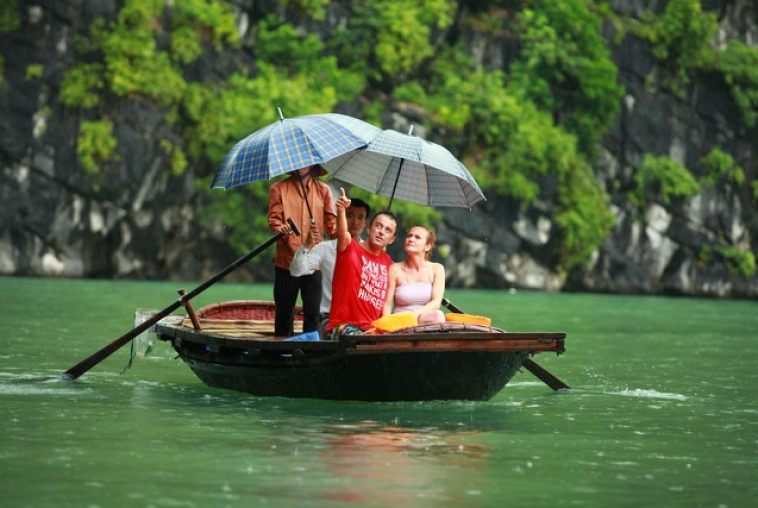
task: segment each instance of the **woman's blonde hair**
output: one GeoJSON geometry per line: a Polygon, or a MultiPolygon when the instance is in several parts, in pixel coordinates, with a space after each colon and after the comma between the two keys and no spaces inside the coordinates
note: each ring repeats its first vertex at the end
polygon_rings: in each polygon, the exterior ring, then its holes
{"type": "Polygon", "coordinates": [[[425,252],[425,259],[430,260],[432,251],[435,245],[436,241],[436,235],[434,231],[430,228],[422,225],[416,225],[412,226],[406,230],[406,236],[410,231],[410,230],[417,227],[425,230],[429,234],[426,241],[426,245],[430,246],[429,250],[425,252]]]}

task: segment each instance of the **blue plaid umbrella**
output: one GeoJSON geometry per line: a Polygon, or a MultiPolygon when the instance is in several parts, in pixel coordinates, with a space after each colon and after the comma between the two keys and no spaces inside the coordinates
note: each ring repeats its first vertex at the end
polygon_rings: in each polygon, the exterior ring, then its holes
{"type": "Polygon", "coordinates": [[[280,120],[253,133],[237,143],[228,153],[220,166],[210,188],[229,188],[248,183],[272,178],[310,165],[321,164],[350,151],[364,147],[381,130],[363,121],[346,115],[332,113],[303,116],[285,119],[279,109],[280,120]]]}
{"type": "Polygon", "coordinates": [[[485,197],[468,169],[444,147],[415,136],[391,130],[384,130],[377,134],[370,142],[366,148],[341,155],[324,164],[324,168],[336,179],[352,185],[356,185],[376,194],[390,197],[388,210],[395,197],[429,206],[470,207],[485,197]]]}

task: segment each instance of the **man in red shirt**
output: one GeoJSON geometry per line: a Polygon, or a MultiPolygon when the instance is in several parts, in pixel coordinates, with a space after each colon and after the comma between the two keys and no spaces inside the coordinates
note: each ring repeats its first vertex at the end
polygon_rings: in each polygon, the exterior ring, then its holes
{"type": "Polygon", "coordinates": [[[342,325],[348,325],[361,329],[367,329],[373,321],[381,316],[389,280],[389,270],[392,260],[384,249],[394,241],[397,228],[397,219],[390,211],[378,212],[369,224],[367,240],[362,243],[351,237],[347,227],[346,210],[352,202],[346,197],[344,189],[340,188],[340,198],[336,201],[337,215],[337,255],[332,286],[332,304],[329,322],[326,327],[326,332],[331,332],[342,325]]]}

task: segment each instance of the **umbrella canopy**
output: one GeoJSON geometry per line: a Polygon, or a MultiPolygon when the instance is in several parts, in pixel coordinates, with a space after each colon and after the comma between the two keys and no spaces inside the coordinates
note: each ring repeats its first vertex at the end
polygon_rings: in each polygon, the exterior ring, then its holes
{"type": "Polygon", "coordinates": [[[237,143],[227,154],[211,184],[211,188],[229,188],[248,183],[272,178],[311,165],[324,163],[347,152],[364,147],[381,130],[361,120],[345,115],[333,113],[309,115],[285,119],[279,110],[280,120],[253,133],[237,143]]]}
{"type": "Polygon", "coordinates": [[[486,198],[466,167],[441,145],[427,141],[415,136],[403,134],[393,130],[383,130],[372,139],[366,148],[341,155],[323,165],[333,177],[346,183],[357,186],[378,194],[390,197],[389,209],[395,197],[429,206],[469,207],[486,198]]]}

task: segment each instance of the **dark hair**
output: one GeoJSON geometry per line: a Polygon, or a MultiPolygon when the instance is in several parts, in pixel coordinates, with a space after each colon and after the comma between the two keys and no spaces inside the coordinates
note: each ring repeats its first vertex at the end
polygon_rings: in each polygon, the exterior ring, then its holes
{"type": "Polygon", "coordinates": [[[387,210],[383,211],[381,211],[376,213],[370,221],[368,226],[371,226],[374,222],[380,215],[384,215],[388,217],[395,222],[396,226],[396,231],[399,224],[399,222],[397,218],[391,211],[387,210]]]}
{"type": "Polygon", "coordinates": [[[358,198],[352,198],[350,207],[361,208],[365,209],[366,213],[366,217],[370,217],[371,210],[370,206],[364,201],[358,198]]]}
{"type": "Polygon", "coordinates": [[[324,167],[320,164],[313,164],[311,169],[310,172],[311,176],[315,178],[326,175],[328,173],[327,172],[324,167]]]}

